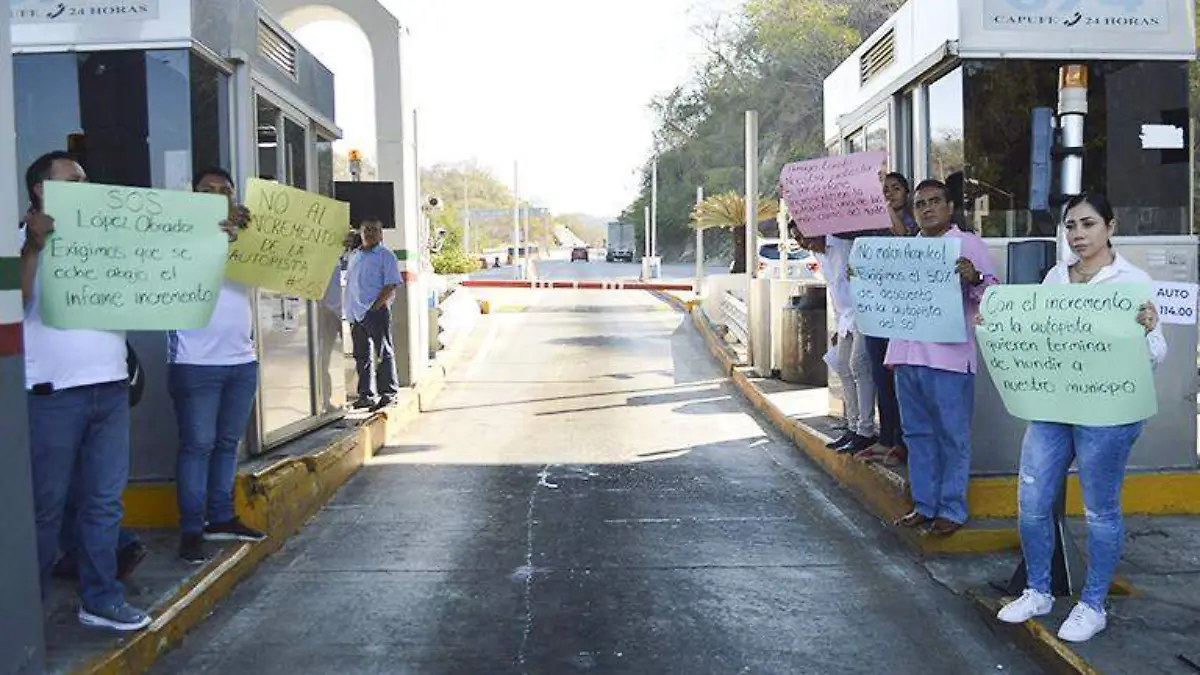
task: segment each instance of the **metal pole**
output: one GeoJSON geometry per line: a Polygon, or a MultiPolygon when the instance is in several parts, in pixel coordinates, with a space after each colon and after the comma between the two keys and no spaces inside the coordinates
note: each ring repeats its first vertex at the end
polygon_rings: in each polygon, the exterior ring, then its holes
{"type": "MultiPolygon", "coordinates": [[[[697,226],[696,231],[696,243],[695,247],[696,255],[696,260],[695,285],[694,293],[698,296],[702,294],[705,270],[704,239],[704,230],[697,226]]],[[[698,207],[703,202],[704,196],[704,188],[701,186],[696,189],[696,206],[698,207]]]]}
{"type": "Polygon", "coordinates": [[[758,158],[758,111],[747,111],[745,119],[745,262],[747,283],[746,288],[746,303],[748,310],[748,326],[751,339],[747,349],[750,363],[753,366],[759,357],[756,353],[753,337],[756,331],[757,321],[754,281],[757,268],[758,158]]]}
{"type": "Polygon", "coordinates": [[[466,254],[471,254],[471,226],[469,186],[469,177],[464,169],[463,185],[464,193],[464,218],[463,249],[466,254]]]}
{"type": "Polygon", "coordinates": [[[520,205],[519,172],[518,163],[514,161],[514,186],[513,190],[514,194],[512,240],[513,244],[513,262],[517,278],[522,278],[523,274],[520,262],[520,205]]]}
{"type": "Polygon", "coordinates": [[[651,227],[651,207],[647,205],[644,209],[644,219],[646,238],[644,247],[642,268],[643,272],[643,277],[648,277],[649,271],[649,267],[651,227]]]}
{"type": "Polygon", "coordinates": [[[658,183],[657,164],[656,158],[652,164],[651,199],[651,227],[650,244],[649,248],[651,257],[656,257],[658,252],[657,243],[657,187],[658,183]]]}

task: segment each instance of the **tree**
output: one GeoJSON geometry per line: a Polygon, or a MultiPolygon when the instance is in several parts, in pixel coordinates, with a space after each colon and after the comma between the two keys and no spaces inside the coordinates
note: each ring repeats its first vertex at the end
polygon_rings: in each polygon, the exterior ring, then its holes
{"type": "MultiPolygon", "coordinates": [[[[744,112],[750,109],[759,111],[759,190],[772,198],[778,197],[778,176],[785,163],[824,155],[823,110],[823,82],[825,77],[902,4],[902,0],[748,0],[741,12],[699,28],[707,43],[708,57],[688,81],[652,101],[650,107],[658,119],[654,139],[659,178],[659,245],[664,257],[675,257],[690,247],[689,219],[697,186],[709,194],[744,190],[744,112]]],[[[651,159],[644,165],[641,194],[623,211],[622,219],[640,224],[644,206],[649,203],[651,159]]]]}
{"type": "MultiPolygon", "coordinates": [[[[747,262],[745,254],[746,226],[746,201],[744,195],[731,191],[709,197],[697,204],[692,214],[692,225],[695,229],[722,228],[731,230],[733,241],[733,249],[734,261],[730,271],[735,274],[745,273],[747,262]]],[[[759,196],[757,204],[757,215],[755,226],[765,220],[776,218],[779,212],[779,204],[777,199],[759,196]]]]}

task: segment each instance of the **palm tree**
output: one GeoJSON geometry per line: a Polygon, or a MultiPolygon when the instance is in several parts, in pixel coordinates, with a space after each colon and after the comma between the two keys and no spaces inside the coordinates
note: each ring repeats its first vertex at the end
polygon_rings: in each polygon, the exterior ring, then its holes
{"type": "MultiPolygon", "coordinates": [[[[746,203],[743,195],[734,190],[706,198],[695,207],[692,214],[692,227],[702,230],[714,227],[730,229],[733,236],[734,258],[730,273],[737,274],[746,272],[745,242],[746,238],[746,203]]],[[[757,223],[775,218],[779,212],[778,200],[760,196],[758,200],[757,223]]]]}

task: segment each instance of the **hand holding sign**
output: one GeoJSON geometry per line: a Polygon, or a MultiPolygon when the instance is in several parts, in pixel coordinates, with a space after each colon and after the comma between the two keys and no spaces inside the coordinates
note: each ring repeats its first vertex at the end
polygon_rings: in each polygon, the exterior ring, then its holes
{"type": "Polygon", "coordinates": [[[887,229],[891,225],[886,202],[880,188],[882,167],[886,162],[886,154],[881,152],[870,152],[811,160],[785,165],[780,180],[781,190],[791,216],[805,236],[810,236],[857,231],[887,229]]]}
{"type": "Polygon", "coordinates": [[[990,374],[1010,414],[1021,419],[1093,426],[1107,426],[1131,423],[1152,417],[1158,409],[1145,331],[1136,318],[1145,298],[1151,293],[1148,287],[1133,284],[996,286],[989,288],[980,309],[985,322],[977,330],[978,342],[990,374]]]}
{"type": "Polygon", "coordinates": [[[349,231],[349,205],[317,194],[258,179],[250,179],[247,188],[247,204],[252,215],[248,227],[240,232],[236,242],[231,247],[226,275],[230,278],[241,283],[285,294],[314,299],[323,297],[329,277],[343,250],[343,242],[349,231]]]}
{"type": "MultiPolygon", "coordinates": [[[[967,341],[961,286],[961,240],[954,238],[919,238],[861,237],[856,239],[850,256],[851,292],[855,305],[857,329],[865,335],[925,342],[960,343],[967,341]]],[[[977,275],[972,264],[970,271],[977,275]]]]}

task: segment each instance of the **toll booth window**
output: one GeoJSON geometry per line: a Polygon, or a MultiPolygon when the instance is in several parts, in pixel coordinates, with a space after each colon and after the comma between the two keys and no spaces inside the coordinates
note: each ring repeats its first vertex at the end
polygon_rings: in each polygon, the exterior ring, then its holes
{"type": "Polygon", "coordinates": [[[65,149],[75,154],[93,181],[113,184],[178,189],[187,188],[198,165],[229,165],[228,78],[183,48],[167,50],[128,50],[47,54],[21,54],[14,57],[14,99],[17,128],[17,159],[22,169],[46,151],[65,149]]]}
{"type": "Polygon", "coordinates": [[[306,133],[304,127],[294,122],[289,118],[285,118],[284,131],[284,154],[287,170],[288,184],[300,189],[307,189],[306,133]]]}
{"type": "Polygon", "coordinates": [[[29,207],[23,180],[23,170],[45,152],[58,149],[68,149],[69,139],[82,130],[80,115],[78,71],[78,58],[77,54],[20,54],[13,57],[17,159],[20,201],[22,213],[29,207]]]}
{"type": "Polygon", "coordinates": [[[331,198],[335,196],[333,150],[333,141],[320,134],[316,134],[315,150],[317,182],[316,191],[320,194],[331,198]]]}
{"type": "Polygon", "coordinates": [[[259,96],[257,100],[256,113],[256,130],[258,167],[257,165],[258,177],[267,180],[286,182],[286,177],[280,177],[280,130],[281,116],[279,108],[259,96]]]}
{"type": "Polygon", "coordinates": [[[962,171],[965,163],[964,152],[964,112],[963,69],[959,67],[929,85],[927,90],[928,120],[928,164],[926,177],[945,181],[957,172],[962,171]]]}
{"type": "MultiPolygon", "coordinates": [[[[1191,177],[1187,69],[1184,63],[1132,61],[1088,61],[1088,111],[1084,125],[1083,188],[1107,193],[1114,205],[1122,235],[1177,235],[1190,233],[1191,177]],[[1181,149],[1143,148],[1142,125],[1164,125],[1178,128],[1184,137],[1181,149]]],[[[984,236],[1052,236],[1056,219],[1052,211],[1030,212],[1032,111],[1036,108],[1057,109],[1059,62],[1008,59],[1003,61],[971,61],[964,64],[965,137],[967,216],[984,236]]],[[[1051,195],[1060,189],[1057,162],[1049,179],[1051,195]]]]}
{"type": "Polygon", "coordinates": [[[150,186],[178,190],[189,189],[193,171],[191,149],[191,123],[188,51],[183,50],[157,50],[145,52],[146,103],[151,113],[147,117],[147,144],[150,174],[150,186]]]}
{"type": "Polygon", "coordinates": [[[192,105],[192,121],[191,125],[193,173],[208,167],[217,166],[227,168],[231,166],[230,105],[229,76],[207,60],[193,53],[190,57],[190,89],[192,105]]]}
{"type": "Polygon", "coordinates": [[[865,147],[867,151],[889,152],[889,133],[887,116],[883,115],[868,124],[864,129],[865,139],[865,147]]]}

